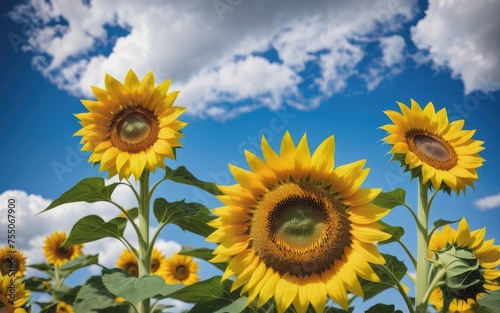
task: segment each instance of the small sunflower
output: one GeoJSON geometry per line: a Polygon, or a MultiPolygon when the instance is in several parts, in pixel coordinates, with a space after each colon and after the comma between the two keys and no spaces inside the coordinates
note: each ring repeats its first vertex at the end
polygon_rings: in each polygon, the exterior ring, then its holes
{"type": "Polygon", "coordinates": [[[436,113],[433,103],[429,102],[423,110],[415,100],[411,99],[411,109],[404,104],[397,101],[402,113],[390,110],[383,112],[390,118],[394,124],[388,124],[381,127],[390,134],[383,140],[392,146],[391,151],[394,155],[393,159],[400,161],[402,166],[411,171],[413,177],[422,175],[423,183],[431,182],[434,189],[439,189],[449,187],[458,194],[460,190],[465,191],[467,185],[473,187],[473,181],[478,179],[477,168],[481,166],[484,160],[478,153],[484,149],[482,141],[471,139],[476,130],[463,130],[464,120],[459,120],[449,123],[445,107],[436,113]]]}
{"type": "Polygon", "coordinates": [[[25,290],[25,285],[19,277],[15,279],[14,283],[15,287],[11,288],[11,277],[7,275],[3,276],[0,276],[0,308],[6,309],[4,310],[9,313],[16,312],[22,312],[22,308],[28,303],[30,292],[29,290],[25,290]],[[13,303],[11,302],[14,295],[13,303]],[[14,289],[13,293],[11,289],[14,289]]]}
{"type": "Polygon", "coordinates": [[[68,304],[63,301],[60,301],[58,304],[56,313],[74,313],[73,307],[72,306],[68,304]]]}
{"type": "Polygon", "coordinates": [[[7,275],[13,272],[15,273],[14,276],[23,277],[26,270],[26,258],[21,251],[14,251],[7,246],[3,247],[5,248],[0,249],[0,272],[2,276],[7,275]]]}
{"type": "Polygon", "coordinates": [[[165,265],[159,275],[163,277],[168,284],[177,284],[181,283],[187,285],[193,284],[199,280],[198,271],[198,263],[191,258],[193,257],[175,254],[173,256],[165,260],[164,263],[165,265]]]}
{"type": "MultiPolygon", "coordinates": [[[[436,230],[430,240],[428,257],[432,260],[438,258],[440,251],[453,249],[457,255],[464,256],[470,256],[479,262],[477,271],[473,274],[467,273],[467,280],[473,277],[477,278],[478,283],[461,290],[451,290],[455,296],[448,308],[449,312],[465,312],[476,309],[478,306],[476,300],[481,298],[484,292],[500,289],[495,280],[500,279],[500,272],[497,268],[500,264],[500,245],[494,245],[494,239],[484,241],[486,229],[484,228],[472,231],[469,230],[469,225],[464,217],[460,222],[457,230],[452,229],[449,225],[444,226],[442,232],[436,230]]],[[[441,311],[443,304],[443,292],[440,288],[436,288],[432,293],[430,297],[429,302],[435,306],[438,311],[441,311]]],[[[442,287],[448,292],[449,286],[446,285],[442,287]]],[[[467,264],[475,263],[468,258],[467,264]]],[[[459,263],[457,256],[457,260],[452,260],[455,264],[459,263]]],[[[448,268],[453,265],[448,263],[448,268]]]]}
{"type": "Polygon", "coordinates": [[[146,167],[154,172],[157,167],[164,168],[164,157],[175,159],[174,148],[182,146],[179,138],[184,137],[180,130],[188,124],[175,119],[184,112],[185,108],[173,106],[179,91],[168,92],[170,80],[165,81],[155,87],[153,72],[148,73],[140,83],[135,73],[131,70],[126,75],[124,85],[108,74],[105,78],[106,91],[97,87],[91,87],[98,101],[82,100],[83,105],[90,111],[85,113],[75,114],[83,128],[74,134],[82,137],[83,151],[92,152],[88,162],[100,162],[100,171],[108,171],[110,178],[118,173],[120,179],[127,179],[133,174],[137,181],[146,167]]]}
{"type": "Polygon", "coordinates": [[[47,258],[48,263],[53,264],[56,266],[60,266],[68,261],[81,256],[82,252],[83,244],[79,244],[62,247],[63,243],[67,240],[67,236],[65,232],[56,231],[45,238],[43,248],[45,257],[47,258]]]}
{"type": "Polygon", "coordinates": [[[225,205],[212,211],[219,217],[208,224],[217,229],[208,237],[207,241],[219,243],[212,262],[229,262],[222,279],[236,275],[232,290],[243,286],[241,293],[248,293],[248,304],[258,297],[258,308],[274,297],[279,312],[283,312],[292,304],[299,313],[306,312],[310,303],[317,312],[323,312],[327,296],[347,310],[348,305],[347,290],[359,296],[364,296],[358,277],[371,281],[380,281],[370,265],[386,263],[374,243],[388,239],[390,235],[382,231],[382,226],[377,222],[390,211],[369,203],[380,193],[380,189],[360,188],[370,169],[363,169],[365,159],[334,168],[334,136],[323,141],[311,156],[305,134],[296,147],[288,131],[282,139],[280,155],[274,152],[264,136],[261,143],[264,160],[248,151],[244,151],[251,171],[230,165],[230,169],[238,184],[218,187],[225,194],[217,198],[225,205]]]}
{"type": "MultiPolygon", "coordinates": [[[[133,253],[129,250],[125,249],[120,256],[116,263],[117,267],[122,269],[126,271],[133,276],[138,277],[139,275],[139,267],[137,259],[133,253]]],[[[162,270],[163,262],[165,259],[165,257],[158,248],[154,248],[151,258],[151,274],[158,274],[158,272],[162,270]]]]}

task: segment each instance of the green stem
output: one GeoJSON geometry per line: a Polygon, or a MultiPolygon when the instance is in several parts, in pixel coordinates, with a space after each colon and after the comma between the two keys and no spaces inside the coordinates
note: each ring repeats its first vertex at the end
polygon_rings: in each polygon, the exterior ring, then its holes
{"type": "Polygon", "coordinates": [[[411,261],[414,267],[416,268],[417,264],[415,257],[413,256],[411,252],[406,246],[403,242],[398,239],[395,241],[398,242],[407,254],[411,261]]]}
{"type": "Polygon", "coordinates": [[[60,279],[60,273],[59,266],[55,265],[54,266],[54,290],[56,292],[52,294],[52,295],[54,302],[57,301],[59,301],[59,299],[56,295],[56,293],[58,293],[60,289],[61,284],[60,279]]]}
{"type": "Polygon", "coordinates": [[[400,293],[405,301],[406,304],[409,310],[409,312],[414,313],[415,311],[413,308],[413,304],[407,295],[404,289],[397,278],[394,275],[385,265],[381,265],[381,267],[391,279],[395,284],[397,288],[396,288],[400,293]]]}
{"type": "MultiPolygon", "coordinates": [[[[139,277],[150,275],[151,259],[151,254],[149,251],[149,216],[150,212],[149,181],[149,170],[145,169],[139,180],[140,187],[138,201],[139,235],[138,233],[139,249],[139,256],[138,260],[139,270],[139,277]]],[[[148,298],[141,301],[138,312],[141,313],[150,313],[150,299],[148,298]]]]}
{"type": "Polygon", "coordinates": [[[428,198],[428,192],[422,181],[422,177],[420,175],[419,180],[418,191],[419,195],[418,202],[418,208],[417,239],[417,255],[416,284],[416,313],[426,313],[428,310],[428,305],[425,297],[428,287],[429,262],[427,262],[428,246],[428,219],[429,215],[428,198]]]}
{"type": "Polygon", "coordinates": [[[436,274],[433,279],[430,283],[426,293],[423,300],[427,303],[433,291],[439,286],[443,284],[443,277],[444,279],[446,273],[446,269],[444,268],[440,268],[436,274]]]}

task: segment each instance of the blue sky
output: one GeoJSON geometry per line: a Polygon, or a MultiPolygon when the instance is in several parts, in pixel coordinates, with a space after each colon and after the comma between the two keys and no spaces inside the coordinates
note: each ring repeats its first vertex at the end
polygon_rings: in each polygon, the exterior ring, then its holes
{"type": "MultiPolygon", "coordinates": [[[[178,151],[178,160],[166,163],[173,168],[185,164],[198,178],[222,184],[234,183],[228,171],[228,162],[248,169],[243,152],[244,148],[259,153],[255,145],[264,134],[276,150],[285,131],[289,129],[296,142],[307,131],[311,149],[331,134],[335,134],[337,166],[365,158],[371,171],[364,185],[388,191],[398,187],[408,189],[408,203],[416,206],[416,185],[389,160],[388,147],[380,142],[386,133],[376,128],[389,122],[383,110],[398,110],[395,100],[407,103],[413,98],[422,105],[432,100],[437,109],[446,108],[451,120],[465,119],[465,129],[476,129],[475,139],[484,140],[486,148],[481,154],[487,161],[478,171],[480,180],[466,195],[438,196],[430,220],[468,218],[471,229],[487,226],[487,238],[499,238],[500,203],[499,166],[500,100],[499,21],[493,14],[500,9],[497,1],[464,2],[453,6],[435,1],[403,2],[374,1],[370,3],[278,1],[272,3],[218,0],[209,2],[122,1],[120,8],[93,1],[71,2],[67,0],[45,1],[3,1],[0,15],[2,46],[0,64],[3,71],[0,95],[3,103],[0,125],[2,153],[0,157],[0,197],[4,204],[10,196],[18,199],[18,244],[27,254],[31,263],[41,262],[40,245],[44,237],[56,229],[69,231],[74,221],[90,212],[109,218],[118,214],[108,206],[77,204],[35,217],[47,204],[84,177],[106,175],[87,162],[88,154],[80,151],[79,138],[71,136],[80,128],[74,113],[85,112],[79,98],[92,99],[90,85],[103,86],[105,72],[122,81],[130,67],[141,76],[153,69],[157,81],[172,77],[174,89],[182,90],[176,105],[189,107],[182,119],[190,123],[185,129],[184,148],[178,151]]],[[[182,186],[164,184],[156,194],[171,200],[183,198],[204,203],[212,209],[219,203],[208,194],[182,186]]],[[[162,235],[161,246],[167,255],[183,244],[208,246],[200,237],[185,235],[175,227],[169,227],[162,235]]],[[[414,249],[416,240],[409,213],[397,207],[384,221],[406,227],[405,241],[414,249]]],[[[101,252],[103,263],[112,266],[121,251],[115,244],[98,242],[87,246],[87,253],[101,252]]],[[[210,264],[201,264],[201,277],[206,278],[217,273],[210,264]]],[[[125,205],[134,205],[131,196],[120,190],[116,196],[125,205]]],[[[395,294],[387,291],[379,300],[391,304],[395,294]]],[[[355,312],[368,308],[373,302],[358,305],[355,312]]],[[[404,303],[397,301],[398,308],[404,309],[404,303]]]]}

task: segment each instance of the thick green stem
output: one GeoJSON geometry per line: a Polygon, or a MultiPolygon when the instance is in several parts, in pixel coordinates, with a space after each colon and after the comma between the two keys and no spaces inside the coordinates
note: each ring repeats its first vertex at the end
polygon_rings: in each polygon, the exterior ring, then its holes
{"type": "MultiPolygon", "coordinates": [[[[139,277],[150,275],[151,259],[151,255],[149,252],[149,216],[150,212],[149,183],[149,170],[145,169],[139,181],[140,187],[138,203],[139,232],[138,236],[139,242],[139,256],[138,260],[139,270],[139,277]]],[[[141,301],[138,308],[139,313],[150,313],[150,299],[148,298],[141,301]]]]}
{"type": "Polygon", "coordinates": [[[429,263],[427,260],[428,248],[428,219],[429,215],[428,198],[428,192],[422,181],[422,177],[419,177],[419,183],[418,191],[419,193],[418,204],[417,247],[417,258],[416,281],[416,306],[417,304],[416,313],[424,313],[428,312],[428,301],[425,297],[428,287],[429,263]]]}

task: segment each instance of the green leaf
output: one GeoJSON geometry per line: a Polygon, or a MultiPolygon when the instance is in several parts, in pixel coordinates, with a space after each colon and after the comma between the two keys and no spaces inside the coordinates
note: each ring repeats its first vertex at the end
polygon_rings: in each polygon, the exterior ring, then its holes
{"type": "Polygon", "coordinates": [[[114,183],[105,187],[105,182],[104,178],[96,177],[92,178],[86,178],[82,180],[69,190],[61,195],[60,197],[55,200],[45,209],[41,212],[44,212],[54,208],[60,205],[68,203],[84,201],[90,203],[101,201],[111,201],[111,195],[116,187],[120,184],[118,183],[114,183]]]}
{"type": "Polygon", "coordinates": [[[67,276],[71,274],[73,272],[81,268],[89,266],[98,263],[98,256],[97,254],[95,255],[83,255],[77,258],[71,260],[63,264],[60,268],[60,272],[62,276],[67,276]]]}
{"type": "Polygon", "coordinates": [[[157,219],[158,223],[163,224],[171,223],[177,225],[183,229],[205,237],[212,233],[215,229],[206,224],[215,218],[214,216],[210,215],[210,211],[203,205],[195,202],[187,203],[183,200],[173,202],[169,202],[163,198],[157,198],[154,203],[153,208],[154,214],[157,219]]]}
{"type": "Polygon", "coordinates": [[[400,310],[395,310],[395,306],[394,305],[390,305],[382,304],[379,303],[369,308],[365,313],[404,313],[400,310]]]}
{"type": "Polygon", "coordinates": [[[433,228],[429,233],[429,239],[435,231],[440,227],[451,224],[456,223],[460,221],[460,219],[453,221],[451,221],[440,219],[433,223],[434,227],[433,228]]]}
{"type": "Polygon", "coordinates": [[[23,283],[25,283],[25,290],[35,291],[40,292],[48,292],[48,288],[43,283],[51,280],[49,278],[31,277],[29,277],[25,279],[24,278],[23,283]]]}
{"type": "Polygon", "coordinates": [[[107,237],[118,238],[122,237],[127,223],[127,219],[122,217],[117,217],[107,222],[106,222],[100,217],[96,215],[90,215],[84,217],[76,222],[63,246],[71,245],[90,242],[107,237]]]}
{"type": "Polygon", "coordinates": [[[76,295],[73,306],[75,312],[91,312],[95,310],[100,310],[105,308],[114,307],[120,305],[119,303],[115,301],[115,296],[108,291],[105,287],[100,276],[92,276],[81,287],[76,295]]]}
{"type": "Polygon", "coordinates": [[[209,182],[205,182],[198,179],[192,174],[183,166],[178,167],[177,169],[173,170],[167,166],[165,168],[165,175],[164,179],[168,179],[176,182],[193,186],[197,187],[206,191],[214,195],[221,195],[222,193],[216,186],[214,183],[209,182]]]}
{"type": "MultiPolygon", "coordinates": [[[[204,248],[194,248],[189,246],[183,245],[181,250],[178,254],[185,255],[186,255],[194,257],[208,261],[214,257],[212,249],[204,248]]],[[[227,266],[227,263],[210,263],[222,271],[226,271],[225,270],[227,266]]]]}
{"type": "Polygon", "coordinates": [[[40,263],[36,264],[31,264],[27,266],[41,271],[51,275],[54,273],[54,269],[53,265],[46,263],[40,263]]]}
{"type": "Polygon", "coordinates": [[[113,294],[119,296],[132,303],[136,304],[142,300],[147,298],[151,298],[155,296],[167,296],[183,287],[184,286],[179,284],[175,285],[167,285],[164,280],[164,279],[157,275],[145,276],[138,278],[132,276],[127,272],[120,269],[103,269],[102,274],[102,281],[105,287],[113,294]]]}
{"type": "Polygon", "coordinates": [[[393,226],[385,223],[381,221],[378,222],[384,226],[384,227],[383,231],[392,235],[392,237],[386,240],[380,242],[377,244],[383,245],[381,244],[386,244],[399,241],[404,234],[405,233],[403,228],[399,226],[393,226]]]}
{"type": "MultiPolygon", "coordinates": [[[[49,305],[43,307],[43,309],[39,312],[42,313],[56,313],[57,311],[57,309],[58,303],[54,303],[49,305]]],[[[41,302],[40,304],[42,304],[41,302]]]]}
{"type": "Polygon", "coordinates": [[[238,313],[242,312],[245,308],[246,307],[247,297],[242,297],[228,305],[213,312],[216,313],[238,313]]]}
{"type": "Polygon", "coordinates": [[[373,297],[379,293],[391,287],[395,286],[395,284],[391,278],[386,272],[383,268],[384,265],[399,281],[403,278],[407,271],[406,265],[395,257],[391,255],[387,254],[382,254],[382,255],[386,261],[385,265],[372,264],[373,269],[380,279],[380,282],[373,282],[362,279],[360,281],[362,288],[364,292],[364,299],[365,301],[373,297]]]}
{"type": "Polygon", "coordinates": [[[372,199],[372,203],[378,206],[391,209],[397,206],[405,204],[405,198],[406,192],[404,189],[398,188],[394,190],[389,192],[381,192],[373,201],[372,199]]]}
{"type": "Polygon", "coordinates": [[[488,291],[488,293],[484,293],[482,297],[478,301],[478,302],[480,306],[479,310],[476,312],[485,313],[496,313],[498,312],[498,308],[500,308],[500,290],[496,290],[498,291],[488,291]]]}

